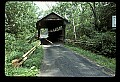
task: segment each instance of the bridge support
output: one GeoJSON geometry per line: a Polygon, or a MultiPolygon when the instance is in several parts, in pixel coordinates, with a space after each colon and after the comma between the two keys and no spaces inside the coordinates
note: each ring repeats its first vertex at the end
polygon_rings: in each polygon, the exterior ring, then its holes
{"type": "Polygon", "coordinates": [[[38,29],[38,41],[40,38],[40,29],[38,29]]]}
{"type": "Polygon", "coordinates": [[[66,25],[62,25],[62,31],[63,41],[65,44],[65,29],[66,25]]]}

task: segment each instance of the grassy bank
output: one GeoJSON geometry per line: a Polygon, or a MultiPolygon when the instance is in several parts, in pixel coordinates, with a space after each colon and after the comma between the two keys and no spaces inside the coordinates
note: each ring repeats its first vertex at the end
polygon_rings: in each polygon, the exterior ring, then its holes
{"type": "Polygon", "coordinates": [[[101,55],[97,55],[93,53],[92,53],[89,51],[83,50],[83,49],[72,46],[68,45],[66,45],[64,46],[71,50],[79,54],[80,55],[84,56],[85,57],[98,64],[105,67],[110,69],[114,71],[115,71],[116,67],[116,62],[115,58],[111,59],[112,58],[107,58],[101,55]]]}
{"type": "Polygon", "coordinates": [[[11,45],[12,48],[13,46],[12,50],[10,50],[6,49],[5,54],[5,75],[8,76],[35,76],[39,71],[40,67],[43,57],[43,50],[42,46],[37,47],[36,49],[28,58],[22,65],[23,66],[17,67],[18,68],[12,66],[11,61],[14,59],[22,57],[23,53],[24,54],[34,46],[34,43],[30,44],[21,40],[17,41],[16,41],[12,44],[11,45]]]}

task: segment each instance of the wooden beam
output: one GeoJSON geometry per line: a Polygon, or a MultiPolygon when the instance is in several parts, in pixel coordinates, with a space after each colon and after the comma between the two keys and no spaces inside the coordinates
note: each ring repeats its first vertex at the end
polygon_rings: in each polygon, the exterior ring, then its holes
{"type": "Polygon", "coordinates": [[[38,41],[40,38],[40,29],[38,29],[38,41]]]}
{"type": "Polygon", "coordinates": [[[36,41],[36,43],[34,47],[30,49],[27,53],[24,54],[21,58],[12,60],[12,66],[17,67],[18,67],[23,64],[23,62],[27,60],[29,56],[30,55],[35,51],[36,47],[37,47],[42,43],[39,41],[40,40],[36,41]]]}
{"type": "Polygon", "coordinates": [[[62,27],[62,31],[63,39],[63,43],[65,43],[65,26],[67,25],[63,25],[62,27]]]}
{"type": "Polygon", "coordinates": [[[46,39],[49,43],[53,44],[50,40],[46,39]]]}

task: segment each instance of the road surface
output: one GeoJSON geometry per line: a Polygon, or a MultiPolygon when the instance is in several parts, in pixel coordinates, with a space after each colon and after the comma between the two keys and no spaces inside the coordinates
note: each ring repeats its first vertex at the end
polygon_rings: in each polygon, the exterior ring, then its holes
{"type": "Polygon", "coordinates": [[[102,66],[99,66],[94,63],[91,62],[87,59],[81,56],[76,54],[77,53],[74,53],[60,44],[56,44],[58,45],[43,45],[45,53],[44,56],[43,62],[41,66],[40,73],[36,75],[42,77],[112,77],[112,75],[108,74],[103,68],[102,66]]]}

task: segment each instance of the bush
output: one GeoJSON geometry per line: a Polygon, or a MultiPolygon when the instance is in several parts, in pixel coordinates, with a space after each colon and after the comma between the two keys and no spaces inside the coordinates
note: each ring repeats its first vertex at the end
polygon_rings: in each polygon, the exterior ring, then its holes
{"type": "MultiPolygon", "coordinates": [[[[8,76],[33,76],[39,72],[37,71],[41,68],[40,67],[42,61],[43,55],[43,50],[41,46],[39,46],[28,58],[23,64],[21,67],[17,68],[12,67],[11,62],[12,60],[17,58],[21,58],[24,53],[25,52],[26,54],[26,51],[19,51],[20,52],[16,51],[13,51],[8,55],[5,56],[5,75],[8,76]]],[[[25,45],[28,46],[30,45],[25,45]]],[[[23,48],[25,48],[24,46],[23,48]]]]}
{"type": "Polygon", "coordinates": [[[80,38],[80,42],[76,44],[75,45],[87,50],[89,50],[95,53],[98,53],[99,55],[103,55],[107,57],[115,58],[116,56],[116,33],[114,32],[108,32],[110,31],[103,33],[99,33],[95,32],[97,33],[93,36],[95,37],[89,38],[88,36],[84,35],[81,37],[80,38]]]}
{"type": "Polygon", "coordinates": [[[5,48],[5,75],[10,76],[34,76],[37,72],[38,74],[38,69],[41,69],[39,68],[43,57],[43,50],[41,46],[38,47],[30,56],[23,64],[23,67],[16,68],[12,67],[11,61],[14,59],[18,58],[18,59],[20,58],[27,52],[36,44],[32,43],[34,44],[30,43],[32,44],[27,43],[27,41],[25,39],[21,40],[23,39],[18,39],[14,38],[14,35],[9,33],[6,33],[5,43],[6,41],[5,48]]]}
{"type": "Polygon", "coordinates": [[[96,31],[95,31],[93,27],[83,27],[79,28],[79,31],[77,31],[77,37],[84,36],[85,35],[90,38],[94,35],[96,31]]]}
{"type": "Polygon", "coordinates": [[[10,62],[14,59],[21,58],[23,54],[23,52],[13,51],[8,55],[10,56],[6,56],[7,58],[6,62],[10,62]]]}
{"type": "Polygon", "coordinates": [[[14,46],[11,45],[16,41],[16,40],[14,36],[14,34],[6,33],[5,34],[5,51],[12,51],[14,46]]]}
{"type": "Polygon", "coordinates": [[[106,32],[102,34],[102,48],[100,54],[103,54],[108,57],[116,57],[116,34],[113,32],[106,32]]]}
{"type": "Polygon", "coordinates": [[[23,67],[28,67],[29,68],[33,66],[34,66],[39,69],[40,65],[42,61],[43,55],[43,51],[42,47],[38,47],[28,58],[23,64],[23,67]]]}

